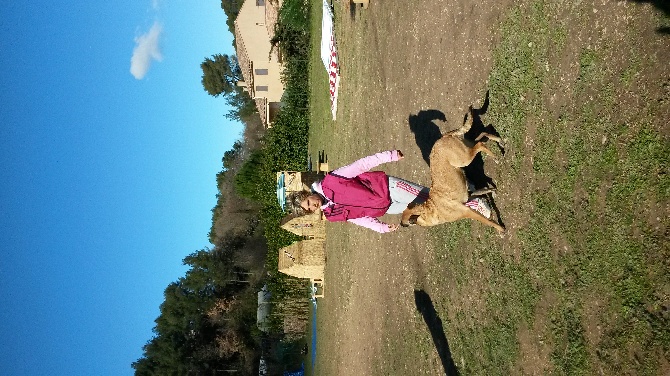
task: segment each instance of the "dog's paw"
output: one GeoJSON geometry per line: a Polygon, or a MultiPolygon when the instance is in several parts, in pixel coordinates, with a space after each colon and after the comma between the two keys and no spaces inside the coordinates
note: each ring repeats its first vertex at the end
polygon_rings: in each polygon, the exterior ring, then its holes
{"type": "Polygon", "coordinates": [[[507,147],[509,143],[509,140],[506,138],[501,138],[501,139],[498,143],[499,148],[502,150],[504,155],[504,151],[507,147]]]}

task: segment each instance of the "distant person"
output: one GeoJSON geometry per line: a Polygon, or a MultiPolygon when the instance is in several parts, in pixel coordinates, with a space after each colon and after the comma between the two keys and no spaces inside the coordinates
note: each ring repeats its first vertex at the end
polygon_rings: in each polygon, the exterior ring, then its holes
{"type": "Polygon", "coordinates": [[[358,160],[351,164],[335,170],[326,175],[323,179],[312,184],[311,191],[300,191],[289,194],[287,201],[289,208],[294,214],[301,215],[322,210],[327,220],[334,222],[347,221],[370,229],[380,233],[392,232],[399,228],[399,224],[387,224],[377,219],[385,214],[401,214],[410,203],[418,204],[422,203],[428,198],[429,188],[386,174],[381,171],[369,171],[382,164],[402,160],[404,156],[400,150],[392,150],[378,153],[358,160]]]}

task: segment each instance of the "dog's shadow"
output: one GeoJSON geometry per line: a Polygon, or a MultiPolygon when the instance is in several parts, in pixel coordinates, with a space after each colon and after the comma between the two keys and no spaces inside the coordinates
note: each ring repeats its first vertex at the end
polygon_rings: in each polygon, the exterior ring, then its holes
{"type": "MultiPolygon", "coordinates": [[[[492,135],[499,136],[499,134],[491,124],[484,125],[481,116],[487,112],[489,104],[489,93],[487,92],[482,107],[478,109],[473,109],[473,122],[471,128],[464,135],[465,143],[472,147],[475,143],[476,137],[483,133],[487,133],[492,135]]],[[[469,181],[474,184],[476,189],[479,189],[491,187],[495,188],[496,186],[492,179],[484,173],[484,161],[480,152],[474,159],[471,164],[464,168],[465,173],[469,181]]],[[[504,148],[500,145],[498,145],[501,155],[504,156],[505,152],[504,148]]]]}
{"type": "Polygon", "coordinates": [[[424,290],[415,290],[414,293],[416,306],[423,318],[428,328],[439,356],[446,375],[449,376],[456,376],[460,374],[453,360],[442,322],[437,313],[430,297],[424,290]]]}
{"type": "MultiPolygon", "coordinates": [[[[477,109],[473,109],[473,122],[469,131],[464,134],[464,138],[465,142],[471,145],[475,144],[475,138],[482,133],[486,133],[500,137],[499,133],[495,129],[492,124],[485,125],[481,117],[487,112],[489,104],[489,93],[487,90],[482,108],[477,109]]],[[[484,171],[484,161],[480,152],[468,166],[464,167],[464,172],[468,180],[474,185],[476,190],[486,188],[495,188],[497,187],[492,178],[487,175],[484,171]]],[[[489,193],[487,198],[492,210],[496,215],[501,226],[505,227],[501,214],[495,202],[493,194],[489,193]]],[[[503,145],[496,143],[500,152],[499,158],[504,157],[505,153],[505,149],[503,145]]],[[[490,148],[494,143],[488,143],[490,148]]]]}
{"type": "Polygon", "coordinates": [[[446,121],[446,117],[444,113],[438,110],[424,110],[415,115],[410,115],[408,120],[410,131],[414,134],[416,143],[420,150],[424,160],[430,167],[430,153],[434,145],[442,136],[440,129],[434,122],[435,120],[446,121]]]}
{"type": "MultiPolygon", "coordinates": [[[[434,145],[442,136],[439,126],[435,124],[434,120],[446,121],[446,117],[444,113],[438,110],[430,109],[432,110],[424,110],[415,115],[410,115],[408,121],[410,130],[414,135],[416,143],[420,150],[424,160],[430,167],[430,154],[434,145]]],[[[464,135],[464,140],[467,145],[472,146],[475,144],[475,138],[484,132],[497,136],[500,136],[491,124],[485,125],[481,117],[488,111],[489,103],[489,91],[487,91],[482,106],[476,109],[473,108],[473,122],[471,128],[464,135]]],[[[484,161],[480,153],[474,159],[470,165],[463,168],[467,179],[474,185],[475,190],[487,188],[496,188],[494,181],[484,171],[484,161]]],[[[501,219],[500,213],[496,205],[492,194],[488,194],[487,198],[501,225],[504,226],[501,219]]],[[[502,145],[498,145],[502,157],[506,151],[502,145]]]]}

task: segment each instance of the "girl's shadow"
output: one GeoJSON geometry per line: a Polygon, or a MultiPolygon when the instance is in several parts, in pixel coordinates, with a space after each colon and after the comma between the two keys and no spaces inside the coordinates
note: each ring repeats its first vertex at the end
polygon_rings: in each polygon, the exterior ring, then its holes
{"type": "Polygon", "coordinates": [[[430,297],[424,290],[415,290],[414,293],[416,306],[423,318],[428,328],[439,356],[446,375],[449,376],[456,376],[460,374],[453,360],[448,341],[444,332],[444,328],[442,322],[437,313],[430,297]]]}

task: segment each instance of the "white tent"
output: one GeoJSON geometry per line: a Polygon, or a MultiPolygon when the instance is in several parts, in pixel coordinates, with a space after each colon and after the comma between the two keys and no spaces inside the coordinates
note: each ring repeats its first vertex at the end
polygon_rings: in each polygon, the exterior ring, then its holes
{"type": "Polygon", "coordinates": [[[326,0],[323,0],[322,34],[321,47],[321,57],[329,77],[329,87],[331,102],[331,109],[333,120],[336,120],[338,90],[339,82],[339,69],[334,32],[333,19],[333,15],[330,6],[326,0]]]}
{"type": "Polygon", "coordinates": [[[257,294],[258,299],[257,318],[257,325],[260,330],[264,332],[267,332],[269,328],[269,322],[268,322],[270,311],[270,301],[271,295],[267,288],[267,285],[264,285],[262,289],[257,294]]]}

